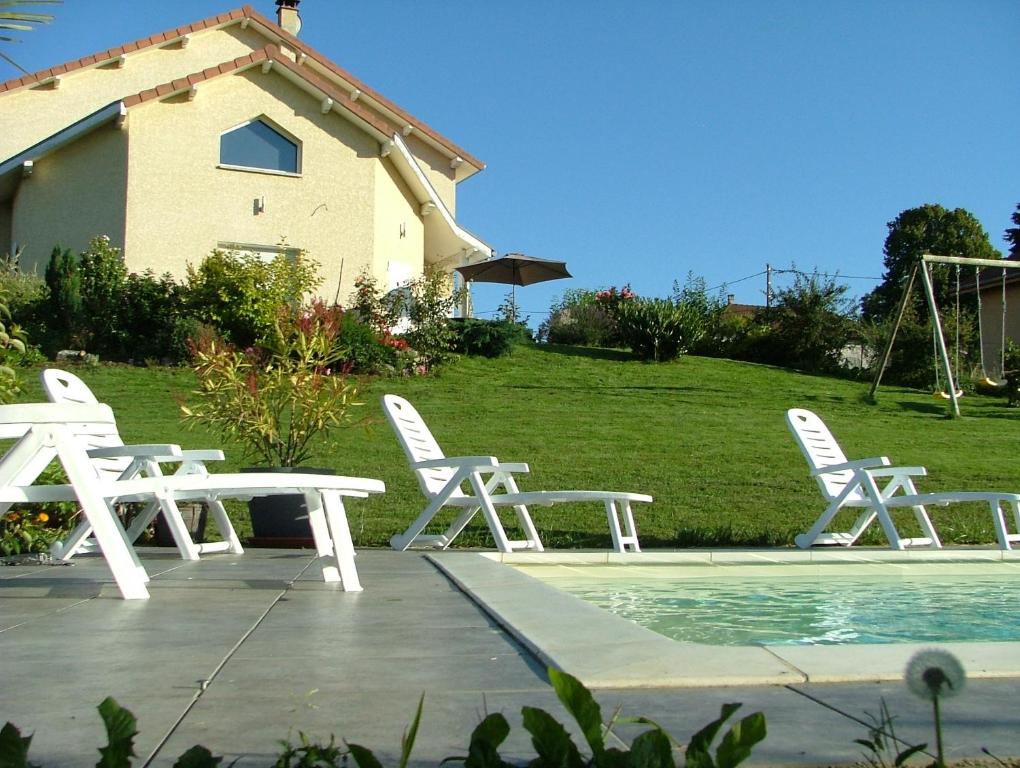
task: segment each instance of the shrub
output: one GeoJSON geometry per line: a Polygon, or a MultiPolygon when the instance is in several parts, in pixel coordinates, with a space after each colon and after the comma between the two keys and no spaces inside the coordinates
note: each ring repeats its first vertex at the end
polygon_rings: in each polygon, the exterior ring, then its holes
{"type": "Polygon", "coordinates": [[[742,315],[724,312],[713,327],[708,330],[706,337],[699,346],[702,354],[730,359],[757,362],[760,356],[759,351],[770,331],[769,327],[752,316],[742,315]]]}
{"type": "Polygon", "coordinates": [[[382,336],[369,325],[362,321],[358,315],[351,311],[344,312],[337,307],[340,313],[336,338],[337,358],[342,368],[351,373],[375,373],[396,366],[396,350],[383,342],[389,336],[382,336]]]}
{"type": "Polygon", "coordinates": [[[215,250],[196,267],[188,266],[186,284],[187,307],[197,320],[217,328],[228,341],[241,347],[250,346],[271,333],[279,306],[301,301],[304,296],[318,286],[317,264],[303,253],[294,258],[281,253],[268,263],[255,254],[215,250]]]}
{"type": "Polygon", "coordinates": [[[409,295],[407,309],[410,327],[405,335],[407,341],[419,356],[425,371],[431,371],[450,359],[452,352],[454,337],[449,321],[459,296],[459,291],[453,289],[451,277],[448,273],[429,267],[422,276],[408,283],[407,290],[409,295]]]}
{"type": "MultiPolygon", "coordinates": [[[[7,556],[29,553],[48,553],[51,544],[69,533],[77,522],[78,505],[71,502],[47,502],[28,505],[15,505],[5,514],[0,517],[0,554],[7,556]]],[[[39,477],[39,484],[58,484],[67,482],[62,469],[52,464],[39,477]]]]}
{"type": "Polygon", "coordinates": [[[354,312],[358,319],[381,335],[387,333],[398,324],[404,304],[401,291],[382,294],[375,278],[367,274],[361,274],[355,280],[355,289],[348,300],[350,310],[354,312]]]}
{"type": "Polygon", "coordinates": [[[846,297],[847,286],[839,284],[833,279],[814,273],[807,275],[797,272],[792,287],[777,292],[773,306],[761,311],[756,319],[768,325],[769,332],[759,345],[760,362],[791,367],[815,373],[835,373],[842,369],[842,351],[856,336],[855,303],[846,297]]]}
{"type": "Polygon", "coordinates": [[[644,298],[634,300],[621,305],[619,312],[619,325],[622,338],[639,359],[659,362],[676,359],[687,351],[704,333],[703,319],[695,308],[685,303],[675,303],[670,299],[644,298]]]}
{"type": "Polygon", "coordinates": [[[82,346],[82,340],[77,337],[82,306],[81,299],[81,280],[78,267],[78,262],[69,249],[63,249],[58,245],[53,248],[45,274],[45,281],[49,290],[49,327],[52,333],[52,342],[55,347],[71,346],[76,347],[82,346]]]}
{"type": "Polygon", "coordinates": [[[566,290],[560,300],[552,305],[548,316],[538,327],[538,340],[554,344],[606,347],[618,347],[622,345],[615,309],[621,300],[622,292],[617,293],[615,287],[598,292],[580,289],[566,290]]]}
{"type": "Polygon", "coordinates": [[[83,347],[90,352],[105,357],[120,358],[130,343],[124,325],[126,290],[128,274],[119,249],[112,246],[109,237],[102,235],[94,238],[86,250],[81,253],[79,264],[81,310],[72,323],[76,335],[83,340],[83,347]]]}
{"type": "Polygon", "coordinates": [[[603,308],[593,304],[567,307],[556,310],[540,325],[539,334],[541,340],[554,344],[601,347],[615,347],[620,345],[619,330],[616,318],[612,316],[603,308]]]}
{"type": "Polygon", "coordinates": [[[246,456],[257,458],[269,466],[297,466],[309,456],[311,439],[349,422],[348,408],[355,405],[356,390],[337,369],[340,351],[337,344],[341,311],[316,301],[306,307],[279,306],[271,333],[266,334],[265,346],[242,351],[227,343],[207,338],[195,346],[193,368],[199,383],[192,404],[180,406],[184,417],[191,421],[204,422],[224,438],[240,441],[246,456]]]}
{"type": "Polygon", "coordinates": [[[190,355],[188,340],[197,334],[199,321],[187,314],[184,307],[184,289],[167,273],[157,279],[152,272],[148,270],[140,274],[129,274],[125,283],[122,304],[120,332],[125,344],[119,355],[125,359],[142,360],[153,360],[173,364],[186,362],[190,355]]]}
{"type": "Polygon", "coordinates": [[[44,279],[33,273],[22,272],[20,265],[20,250],[12,254],[4,254],[0,259],[0,290],[5,295],[12,321],[28,329],[39,314],[43,314],[42,305],[48,297],[49,291],[44,279]]]}
{"type": "Polygon", "coordinates": [[[714,297],[709,296],[704,278],[689,273],[685,282],[682,286],[677,279],[673,284],[673,302],[685,306],[690,313],[699,318],[703,331],[700,336],[691,340],[688,352],[701,355],[718,355],[726,303],[721,295],[714,297]]]}
{"type": "Polygon", "coordinates": [[[451,326],[454,332],[454,348],[457,353],[493,358],[510,354],[514,345],[530,339],[530,335],[525,325],[501,320],[487,320],[471,318],[455,321],[451,326]]]}

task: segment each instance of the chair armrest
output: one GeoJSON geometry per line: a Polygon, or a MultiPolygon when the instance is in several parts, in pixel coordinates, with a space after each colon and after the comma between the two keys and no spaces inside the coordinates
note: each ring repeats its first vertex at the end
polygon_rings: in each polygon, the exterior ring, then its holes
{"type": "Polygon", "coordinates": [[[515,463],[498,463],[498,470],[507,473],[530,473],[530,466],[526,463],[519,462],[515,463]]]}
{"type": "Polygon", "coordinates": [[[157,457],[170,461],[180,461],[183,457],[183,453],[179,445],[173,444],[149,444],[147,445],[127,445],[106,447],[90,449],[86,452],[90,458],[122,458],[126,457],[141,458],[153,458],[157,457]]]}
{"type": "Polygon", "coordinates": [[[926,476],[927,472],[925,467],[915,466],[911,467],[887,467],[865,470],[869,475],[876,476],[926,476]]]}
{"type": "Polygon", "coordinates": [[[217,449],[186,449],[182,451],[182,458],[187,461],[221,461],[225,459],[224,451],[217,449]]]}
{"type": "Polygon", "coordinates": [[[864,469],[869,469],[889,466],[890,462],[888,458],[883,456],[863,459],[837,464],[833,464],[818,468],[812,469],[811,476],[823,475],[842,471],[864,469]]]}
{"type": "Polygon", "coordinates": [[[470,457],[454,457],[419,461],[411,463],[411,469],[416,470],[434,468],[471,468],[495,470],[500,467],[498,460],[492,456],[474,456],[470,457]]]}

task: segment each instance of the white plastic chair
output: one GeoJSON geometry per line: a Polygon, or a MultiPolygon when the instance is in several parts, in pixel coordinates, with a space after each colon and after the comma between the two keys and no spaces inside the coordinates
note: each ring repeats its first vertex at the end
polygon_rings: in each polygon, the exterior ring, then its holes
{"type": "Polygon", "coordinates": [[[925,505],[947,505],[951,503],[980,502],[989,504],[999,545],[1004,550],[1012,549],[1012,542],[1020,542],[1020,494],[989,492],[960,492],[918,493],[912,478],[927,475],[925,467],[893,467],[886,456],[849,461],[829,429],[817,415],[806,409],[793,408],[787,411],[786,420],[828,505],[808,532],[795,537],[796,546],[803,548],[819,545],[852,546],[877,517],[892,548],[898,550],[918,546],[940,549],[942,546],[925,505]],[[910,507],[924,535],[917,538],[901,538],[890,515],[890,509],[910,507]],[[836,514],[845,507],[862,510],[848,532],[825,532],[836,514]],[[1003,506],[1010,508],[1018,533],[1008,533],[1003,506]]]}
{"type": "MultiPolygon", "coordinates": [[[[77,437],[78,432],[88,431],[103,435],[115,430],[112,411],[106,405],[66,405],[48,403],[0,406],[0,438],[16,440],[0,460],[0,515],[16,503],[33,503],[57,501],[78,501],[124,599],[143,599],[149,596],[145,584],[148,579],[107,497],[98,489],[100,479],[77,437]],[[71,482],[64,485],[33,485],[39,476],[55,457],[59,460],[71,482]]],[[[175,452],[170,446],[164,446],[166,454],[175,452]]]]}
{"type": "MultiPolygon", "coordinates": [[[[136,446],[131,450],[124,449],[124,444],[115,425],[110,433],[81,435],[87,450],[105,448],[116,449],[113,455],[94,450],[91,456],[96,469],[103,475],[112,479],[125,480],[140,476],[159,476],[163,474],[160,463],[177,463],[176,475],[210,475],[204,462],[223,460],[223,452],[219,450],[184,450],[178,456],[153,455],[153,446],[136,446]]],[[[205,502],[221,535],[222,540],[197,544],[192,539],[176,502],[171,499],[151,500],[127,529],[127,537],[134,543],[160,512],[183,559],[196,561],[201,554],[215,552],[242,554],[244,550],[222,503],[215,499],[205,502]]],[[[74,374],[60,369],[44,369],[40,375],[43,390],[51,402],[71,404],[97,404],[98,400],[84,381],[74,374]]],[[[68,559],[79,551],[90,549],[87,539],[91,532],[91,527],[86,519],[65,540],[54,545],[51,554],[61,559],[68,559]]]]}
{"type": "Polygon", "coordinates": [[[400,551],[417,546],[446,549],[480,510],[500,551],[528,550],[545,551],[526,505],[550,506],[555,503],[600,502],[604,503],[614,549],[618,552],[641,552],[631,507],[631,502],[652,502],[652,497],[644,494],[600,491],[558,491],[520,492],[513,474],[530,472],[525,463],[501,463],[492,456],[446,457],[416,409],[406,399],[388,393],[382,399],[384,411],[395,432],[429,504],[406,531],[390,538],[391,547],[400,551]],[[497,513],[497,507],[512,507],[524,533],[523,540],[509,540],[497,513]],[[425,529],[442,508],[450,506],[463,509],[442,534],[426,535],[425,529]]]}
{"type": "Polygon", "coordinates": [[[197,474],[120,478],[99,469],[92,458],[119,458],[145,455],[183,459],[181,448],[174,444],[147,446],[116,446],[87,450],[88,442],[106,438],[117,429],[112,412],[107,405],[41,403],[0,407],[0,439],[13,439],[15,443],[0,460],[0,514],[15,503],[78,501],[125,599],[147,599],[147,575],[115,513],[115,502],[146,502],[215,501],[297,493],[304,494],[324,581],[340,584],[346,592],[362,590],[355,564],[355,553],[343,501],[343,497],[361,498],[386,490],[382,481],[364,478],[298,473],[243,473],[208,475],[197,474]],[[33,485],[54,457],[60,461],[70,482],[63,485],[33,485]]]}

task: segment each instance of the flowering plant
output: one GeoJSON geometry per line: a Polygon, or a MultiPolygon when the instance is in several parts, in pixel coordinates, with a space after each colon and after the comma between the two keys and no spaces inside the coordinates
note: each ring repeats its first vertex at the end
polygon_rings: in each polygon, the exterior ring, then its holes
{"type": "Polygon", "coordinates": [[[271,331],[258,346],[240,350],[218,338],[206,338],[193,343],[193,369],[199,381],[193,404],[181,404],[184,419],[210,424],[223,438],[240,441],[246,456],[256,458],[271,466],[296,466],[308,458],[312,438],[350,421],[348,409],[361,403],[355,402],[356,390],[348,381],[342,365],[346,351],[338,344],[342,313],[340,307],[327,307],[318,299],[303,307],[281,307],[271,331]]]}
{"type": "Polygon", "coordinates": [[[615,286],[595,292],[595,302],[613,310],[623,303],[637,298],[637,294],[632,290],[629,284],[618,290],[615,286]]]}
{"type": "MultiPolygon", "coordinates": [[[[79,515],[78,504],[70,502],[48,502],[23,507],[17,504],[5,514],[0,514],[0,555],[7,557],[29,553],[47,552],[51,544],[73,528],[79,515]]],[[[43,471],[38,481],[41,485],[67,483],[66,478],[61,468],[55,464],[43,471]]]]}

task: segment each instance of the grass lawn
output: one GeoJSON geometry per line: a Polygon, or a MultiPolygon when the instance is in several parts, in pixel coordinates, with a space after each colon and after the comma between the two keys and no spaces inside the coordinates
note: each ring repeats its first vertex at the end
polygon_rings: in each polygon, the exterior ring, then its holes
{"type": "MultiPolygon", "coordinates": [[[[876,405],[866,404],[867,384],[724,360],[690,357],[668,364],[641,364],[613,351],[537,345],[520,349],[503,359],[463,358],[434,377],[365,380],[360,383],[362,425],[341,430],[319,445],[310,464],[385,480],[387,494],[348,505],[356,545],[383,546],[421,511],[424,501],[380,407],[380,396],[388,391],[407,397],[422,414],[448,455],[495,455],[506,461],[528,461],[533,472],[522,480],[522,489],[609,489],[650,493],[656,502],[635,507],[643,547],[792,545],[794,535],[806,529],[822,510],[822,499],[784,422],[785,409],[797,406],[814,410],[826,421],[851,459],[886,454],[898,465],[925,465],[931,475],[919,483],[921,490],[1018,490],[1013,464],[1020,448],[1020,409],[1007,409],[1004,399],[968,395],[961,403],[963,419],[946,419],[946,402],[914,390],[883,386],[876,405]]],[[[75,370],[116,413],[126,442],[177,442],[191,448],[219,446],[217,438],[200,428],[187,429],[179,418],[177,402],[194,384],[188,369],[104,367],[75,370]]],[[[609,535],[601,504],[532,509],[547,547],[610,547],[609,535]]],[[[983,506],[933,508],[935,524],[946,543],[995,543],[989,514],[983,506]]],[[[458,541],[465,545],[492,546],[484,525],[473,524],[458,541]]],[[[237,446],[223,445],[229,459],[214,469],[222,472],[246,465],[237,446]]],[[[43,399],[35,371],[25,371],[26,401],[43,399]]],[[[242,537],[251,531],[243,505],[231,509],[242,537]]],[[[896,518],[902,536],[917,532],[909,511],[896,518]]],[[[882,543],[877,524],[866,541],[882,543]]]]}

